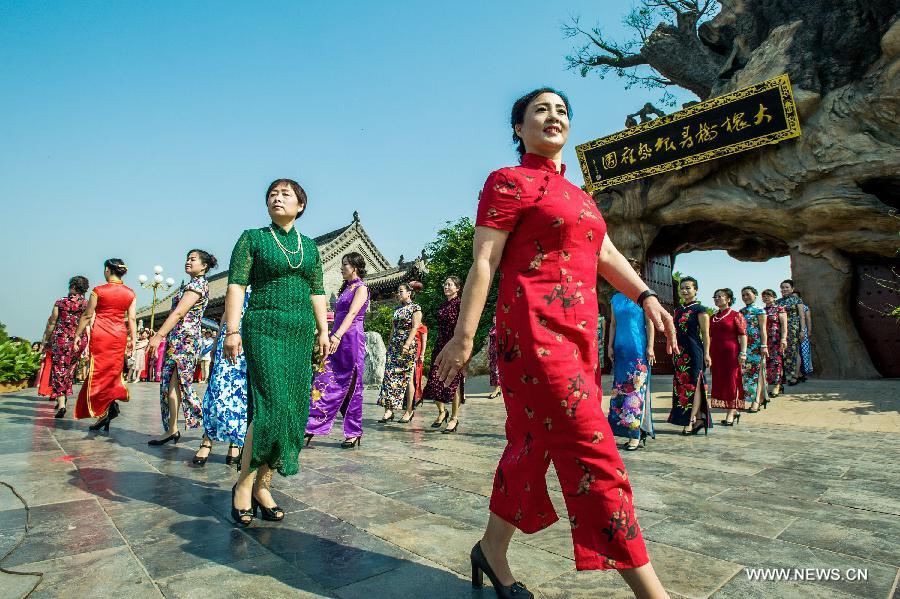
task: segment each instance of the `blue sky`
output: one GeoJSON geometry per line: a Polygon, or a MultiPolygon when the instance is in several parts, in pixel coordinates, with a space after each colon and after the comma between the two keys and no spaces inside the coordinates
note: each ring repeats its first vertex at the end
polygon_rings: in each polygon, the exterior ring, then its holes
{"type": "MultiPolygon", "coordinates": [[[[310,195],[310,206],[299,227],[311,237],[349,223],[354,209],[388,259],[416,255],[445,221],[474,213],[476,195],[489,171],[515,161],[507,123],[511,101],[531,88],[547,84],[567,90],[575,110],[567,156],[571,181],[582,184],[573,146],[623,128],[624,116],[659,94],[635,88],[627,91],[616,76],[583,78],[564,69],[564,57],[574,43],[560,35],[560,24],[573,13],[616,34],[630,1],[548,3],[534,1],[457,3],[446,5],[405,2],[18,2],[0,1],[0,251],[0,273],[6,285],[0,297],[0,319],[12,334],[35,339],[40,333],[53,301],[65,293],[68,276],[84,273],[94,285],[102,282],[102,261],[121,256],[131,268],[125,282],[138,289],[136,278],[158,263],[180,281],[185,251],[196,246],[214,252],[226,267],[231,247],[242,229],[267,224],[262,195],[271,179],[286,176],[298,179],[310,195]]],[[[681,256],[675,267],[700,277],[705,287],[776,284],[788,273],[787,258],[762,264],[739,263],[713,251],[681,256]]],[[[149,292],[138,290],[140,304],[149,303],[149,292]]]]}

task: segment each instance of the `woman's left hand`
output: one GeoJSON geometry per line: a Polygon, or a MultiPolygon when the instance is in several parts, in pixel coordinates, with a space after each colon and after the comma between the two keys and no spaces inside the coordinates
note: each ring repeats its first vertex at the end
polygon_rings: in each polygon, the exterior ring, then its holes
{"type": "Polygon", "coordinates": [[[769,355],[769,350],[767,346],[765,345],[764,344],[761,348],[761,352],[762,356],[768,358],[770,354],[769,355]]]}
{"type": "Polygon", "coordinates": [[[331,355],[335,353],[340,343],[340,338],[333,334],[329,338],[329,342],[328,355],[331,355]]]}
{"type": "Polygon", "coordinates": [[[657,331],[662,332],[666,337],[666,345],[667,353],[671,355],[679,352],[676,336],[676,332],[674,322],[672,317],[661,305],[657,297],[652,296],[645,299],[643,303],[643,309],[645,314],[653,324],[657,331]]]}
{"type": "Polygon", "coordinates": [[[648,365],[653,367],[656,363],[655,353],[652,347],[648,347],[646,352],[648,365]]]}
{"type": "Polygon", "coordinates": [[[746,354],[739,354],[739,362],[742,367],[746,362],[747,360],[747,358],[746,354]]]}

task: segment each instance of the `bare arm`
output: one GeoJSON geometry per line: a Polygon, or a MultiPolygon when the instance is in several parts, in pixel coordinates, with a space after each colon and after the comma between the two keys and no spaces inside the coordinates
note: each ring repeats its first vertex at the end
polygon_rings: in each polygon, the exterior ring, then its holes
{"type": "MultiPolygon", "coordinates": [[[[607,234],[602,244],[598,264],[598,272],[615,288],[635,302],[639,295],[648,288],[627,261],[617,249],[607,234]]],[[[655,297],[648,297],[643,304],[643,309],[645,314],[651,321],[657,330],[664,332],[667,338],[667,352],[671,354],[678,351],[674,322],[672,318],[655,297]]]]}
{"type": "Polygon", "coordinates": [[[189,289],[183,295],[174,310],[172,310],[164,322],[150,340],[149,347],[151,354],[155,353],[166,336],[184,317],[188,312],[197,302],[201,297],[199,293],[189,289]]]}
{"type": "Polygon", "coordinates": [[[611,308],[610,313],[609,340],[608,341],[608,354],[610,361],[615,361],[614,352],[614,347],[616,332],[616,321],[614,312],[611,308]]]}
{"type": "Polygon", "coordinates": [[[704,358],[704,363],[706,367],[711,366],[711,359],[709,351],[710,345],[709,329],[710,319],[708,313],[704,312],[698,314],[698,322],[703,344],[704,358]]]}
{"type": "Polygon", "coordinates": [[[780,338],[779,343],[781,351],[783,351],[786,349],[787,341],[787,334],[788,318],[786,312],[783,311],[778,314],[780,325],[780,338]]]}
{"type": "Polygon", "coordinates": [[[130,332],[130,339],[131,339],[125,353],[129,356],[133,354],[134,349],[137,338],[136,317],[136,297],[129,306],[127,313],[128,328],[130,332]]]}
{"type": "Polygon", "coordinates": [[[739,347],[740,347],[739,358],[739,362],[742,366],[746,362],[747,354],[747,342],[748,338],[746,334],[738,335],[739,347]]]}
{"type": "Polygon", "coordinates": [[[655,365],[655,353],[654,349],[656,329],[649,317],[645,315],[645,328],[647,340],[646,351],[647,359],[649,366],[655,365]]]}
{"type": "Polygon", "coordinates": [[[407,350],[411,347],[415,340],[416,335],[418,329],[422,322],[422,315],[421,311],[413,312],[412,322],[412,326],[409,334],[404,344],[404,349],[407,350]]]}
{"type": "Polygon", "coordinates": [[[768,350],[767,329],[767,316],[764,312],[758,315],[758,321],[760,329],[760,344],[761,342],[760,353],[767,358],[769,354],[768,350]]]}
{"type": "Polygon", "coordinates": [[[88,304],[79,321],[75,336],[75,343],[77,344],[86,328],[91,324],[97,305],[97,295],[93,292],[88,300],[88,304]]]}
{"type": "Polygon", "coordinates": [[[242,341],[240,332],[241,314],[247,286],[230,283],[227,287],[224,317],[226,323],[225,339],[223,345],[223,353],[226,359],[233,364],[237,363],[237,359],[242,351],[242,341]]]}
{"type": "Polygon", "coordinates": [[[323,294],[311,294],[310,296],[317,329],[317,341],[316,346],[318,354],[323,361],[329,352],[329,341],[327,319],[327,307],[326,296],[323,294]]]}
{"type": "Polygon", "coordinates": [[[466,278],[466,285],[461,302],[460,313],[452,338],[435,359],[434,366],[438,380],[448,384],[463,369],[471,356],[475,335],[482,311],[485,305],[490,287],[508,237],[508,232],[493,228],[477,226],[475,230],[473,242],[473,263],[466,278]]]}
{"type": "Polygon", "coordinates": [[[50,340],[50,336],[55,326],[58,319],[59,313],[58,307],[55,304],[50,315],[48,319],[46,327],[42,339],[42,343],[45,345],[49,344],[50,340]]]}

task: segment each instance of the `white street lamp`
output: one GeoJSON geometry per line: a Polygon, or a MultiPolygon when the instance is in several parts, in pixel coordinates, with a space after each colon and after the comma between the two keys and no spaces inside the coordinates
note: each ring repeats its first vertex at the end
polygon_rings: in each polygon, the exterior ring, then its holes
{"type": "Polygon", "coordinates": [[[155,308],[157,304],[157,294],[159,290],[164,292],[174,286],[175,282],[171,277],[164,280],[162,275],[163,267],[157,264],[153,269],[155,274],[152,281],[146,275],[141,274],[138,279],[142,287],[153,290],[153,298],[151,308],[150,329],[154,331],[155,308]]]}

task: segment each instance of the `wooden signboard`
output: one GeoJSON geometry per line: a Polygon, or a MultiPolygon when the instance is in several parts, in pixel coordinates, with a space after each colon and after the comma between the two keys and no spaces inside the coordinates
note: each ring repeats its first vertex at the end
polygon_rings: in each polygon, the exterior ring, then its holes
{"type": "Polygon", "coordinates": [[[785,74],[749,87],[699,103],[682,110],[575,147],[588,193],[642,178],[800,136],[801,131],[788,76],[785,74]]]}

